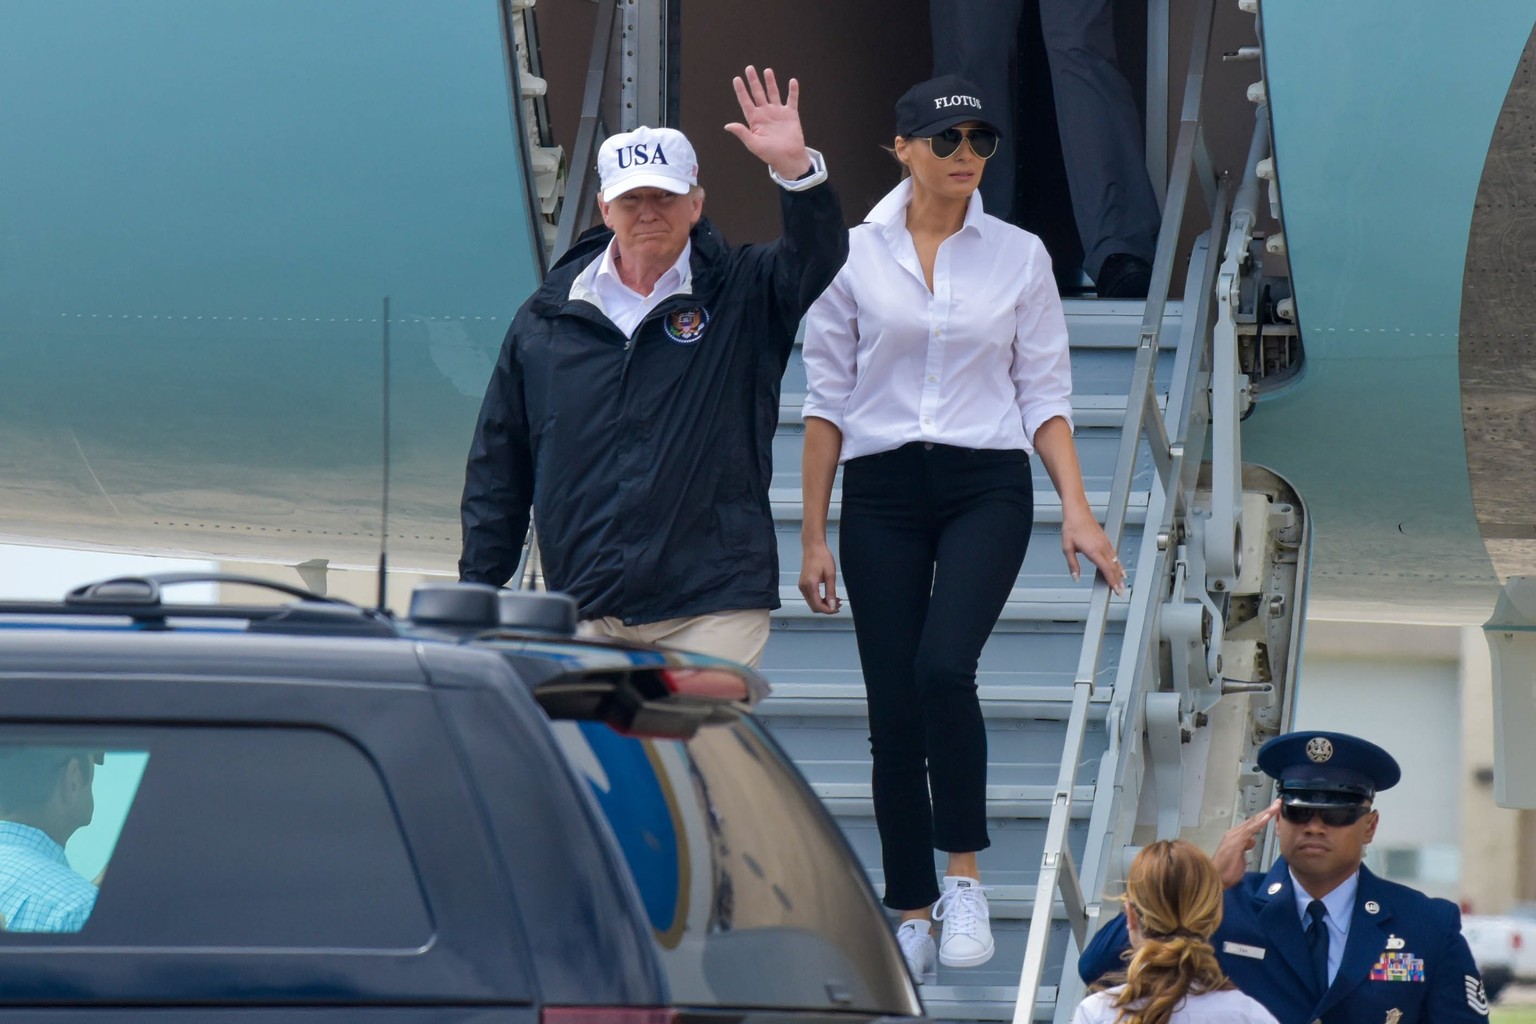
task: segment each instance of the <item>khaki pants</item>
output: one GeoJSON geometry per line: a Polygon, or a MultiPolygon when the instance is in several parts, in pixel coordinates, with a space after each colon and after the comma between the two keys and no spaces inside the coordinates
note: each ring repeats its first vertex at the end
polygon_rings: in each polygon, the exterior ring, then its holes
{"type": "Polygon", "coordinates": [[[581,621],[578,626],[579,636],[600,636],[707,654],[736,661],[754,668],[758,666],[769,635],[770,615],[767,609],[749,609],[670,619],[630,626],[614,616],[581,621]]]}

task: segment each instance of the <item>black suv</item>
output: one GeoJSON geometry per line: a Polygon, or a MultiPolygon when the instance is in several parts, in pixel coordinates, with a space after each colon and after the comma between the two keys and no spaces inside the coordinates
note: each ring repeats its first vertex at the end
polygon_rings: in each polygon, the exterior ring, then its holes
{"type": "Polygon", "coordinates": [[[446,583],[415,592],[408,622],[280,586],[299,600],[277,606],[167,604],[161,590],[173,583],[244,578],[181,574],[118,579],[77,589],[61,602],[0,602],[0,1001],[0,1021],[35,1017],[53,1022],[339,1020],[660,1024],[673,1019],[851,1021],[922,1013],[885,919],[839,830],[747,707],[765,688],[759,677],[726,661],[571,637],[575,610],[565,598],[446,583]]]}

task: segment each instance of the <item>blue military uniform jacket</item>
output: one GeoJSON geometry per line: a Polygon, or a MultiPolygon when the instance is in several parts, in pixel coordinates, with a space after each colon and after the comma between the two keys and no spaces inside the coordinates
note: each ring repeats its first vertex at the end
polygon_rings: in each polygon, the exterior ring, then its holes
{"type": "MultiPolygon", "coordinates": [[[[1380,878],[1362,867],[1345,949],[1334,981],[1325,993],[1317,991],[1288,866],[1281,858],[1268,873],[1251,872],[1225,894],[1223,922],[1212,939],[1221,967],[1242,991],[1261,1002],[1282,1024],[1440,1024],[1486,1020],[1489,1011],[1480,976],[1460,928],[1460,912],[1453,903],[1380,878]]],[[[1123,915],[1103,926],[1079,959],[1079,972],[1086,982],[1123,967],[1120,956],[1129,945],[1123,915]]]]}

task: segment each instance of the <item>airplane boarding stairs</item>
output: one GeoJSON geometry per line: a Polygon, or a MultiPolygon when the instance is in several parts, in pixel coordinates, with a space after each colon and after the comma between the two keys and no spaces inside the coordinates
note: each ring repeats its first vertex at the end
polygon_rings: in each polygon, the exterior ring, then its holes
{"type": "MultiPolygon", "coordinates": [[[[981,857],[998,950],[988,965],[966,970],[943,969],[921,995],[933,1018],[1067,1022],[1083,993],[1075,972],[1076,951],[1106,916],[1137,848],[1152,839],[1184,836],[1210,851],[1231,823],[1266,806],[1272,788],[1252,763],[1259,744],[1289,726],[1311,540],[1305,508],[1284,479],[1241,461],[1240,424],[1260,380],[1267,387],[1299,369],[1301,348],[1287,285],[1264,278],[1265,253],[1285,253],[1283,234],[1258,235],[1262,191],[1277,223],[1281,210],[1262,81],[1249,88],[1256,121],[1240,184],[1216,173],[1200,122],[1215,0],[1196,0],[1188,14],[1193,32],[1148,301],[1071,300],[1066,305],[1072,352],[1076,440],[1088,495],[1128,571],[1129,596],[1115,599],[1091,569],[1074,584],[1059,551],[1061,508],[1043,468],[1035,462],[1036,526],[1019,579],[981,658],[978,681],[989,747],[988,809],[991,846],[981,857]],[[1185,274],[1181,301],[1166,303],[1176,264],[1185,274]],[[1186,206],[1206,231],[1187,249],[1186,206]]],[[[781,566],[781,600],[761,669],[774,690],[758,711],[836,817],[878,891],[883,882],[871,798],[863,688],[847,601],[837,616],[812,616],[798,593],[804,369],[797,349],[784,380],[771,491],[781,566]]],[[[508,7],[523,20],[515,38],[529,86],[522,91],[540,202],[561,252],[585,221],[596,185],[591,153],[606,130],[602,104],[622,84],[624,128],[660,120],[659,81],[661,4],[640,0],[641,18],[618,17],[635,4],[611,4],[612,18],[598,18],[568,183],[539,169],[562,164],[544,129],[537,47],[529,0],[508,7]],[[623,74],[608,74],[615,51],[623,74]],[[553,190],[565,194],[553,218],[553,190]]],[[[524,586],[538,586],[537,546],[530,544],[520,574],[524,586]]],[[[828,540],[836,553],[839,503],[834,489],[828,540]]],[[[1230,59],[1257,59],[1260,48],[1247,46],[1230,59]]],[[[1238,0],[1241,10],[1257,13],[1257,0],[1238,0]]]]}

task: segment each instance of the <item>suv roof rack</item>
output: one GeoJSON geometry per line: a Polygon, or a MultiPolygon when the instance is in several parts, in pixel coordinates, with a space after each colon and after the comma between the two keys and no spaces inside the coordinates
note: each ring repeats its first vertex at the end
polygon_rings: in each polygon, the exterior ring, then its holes
{"type": "Polygon", "coordinates": [[[60,601],[0,601],[0,614],[91,616],[127,618],[144,627],[166,629],[168,619],[245,619],[253,632],[265,632],[394,636],[399,635],[391,620],[382,613],[298,587],[247,575],[212,572],[170,572],[155,574],[119,576],[74,588],[60,601]],[[163,601],[162,588],[193,583],[240,584],[275,591],[299,599],[295,602],[279,605],[174,604],[163,601]]]}
{"type": "Polygon", "coordinates": [[[464,640],[487,636],[570,637],[576,633],[577,605],[568,595],[547,592],[511,591],[483,584],[448,582],[423,584],[413,592],[408,623],[398,625],[390,614],[292,585],[250,575],[204,571],[188,571],[121,576],[82,585],[70,590],[61,601],[0,601],[0,615],[49,616],[95,616],[128,619],[142,628],[166,629],[171,619],[246,620],[250,632],[346,635],[393,636],[424,632],[464,640]],[[275,591],[297,600],[279,605],[167,603],[162,592],[169,587],[198,583],[235,584],[275,591]]]}

